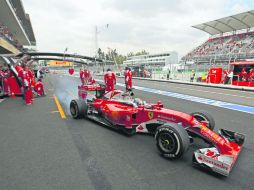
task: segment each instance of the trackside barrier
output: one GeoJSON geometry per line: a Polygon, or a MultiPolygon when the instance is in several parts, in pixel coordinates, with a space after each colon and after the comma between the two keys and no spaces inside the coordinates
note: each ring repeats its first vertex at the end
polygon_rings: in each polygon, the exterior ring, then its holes
{"type": "Polygon", "coordinates": [[[254,88],[254,80],[245,81],[241,80],[240,81],[240,76],[238,75],[233,75],[233,76],[231,84],[235,83],[233,84],[237,86],[242,85],[242,86],[244,85],[240,84],[244,82],[246,85],[244,86],[247,86],[247,84],[250,88],[254,88]],[[233,78],[236,77],[238,77],[236,78],[238,79],[233,81],[233,78]]]}

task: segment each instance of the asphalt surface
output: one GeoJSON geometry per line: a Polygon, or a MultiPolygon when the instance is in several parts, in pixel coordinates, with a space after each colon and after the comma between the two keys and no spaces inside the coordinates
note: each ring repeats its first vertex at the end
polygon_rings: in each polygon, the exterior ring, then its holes
{"type": "MultiPolygon", "coordinates": [[[[152,136],[138,134],[130,137],[104,127],[90,121],[71,119],[69,112],[69,104],[71,100],[77,97],[77,86],[79,82],[78,78],[61,75],[48,75],[47,79],[48,97],[37,99],[32,107],[23,107],[21,99],[7,100],[0,103],[0,116],[1,120],[0,129],[0,189],[108,189],[144,189],[148,190],[161,189],[191,189],[195,190],[202,189],[253,189],[254,182],[253,178],[254,170],[254,121],[253,115],[198,103],[141,91],[135,90],[135,95],[149,102],[162,101],[165,107],[189,113],[200,110],[206,110],[214,116],[216,123],[216,129],[223,128],[243,133],[246,137],[244,148],[229,177],[224,177],[205,172],[192,166],[191,161],[193,151],[204,146],[199,140],[196,145],[192,145],[186,154],[180,160],[170,161],[160,156],[157,150],[152,136]],[[57,110],[52,97],[53,93],[57,95],[67,116],[67,120],[62,120],[57,112],[51,112],[57,110]]],[[[226,90],[223,93],[232,95],[220,95],[216,93],[195,93],[184,86],[173,85],[142,81],[134,81],[135,85],[148,87],[188,94],[193,93],[198,96],[253,106],[253,101],[241,100],[238,95],[253,98],[253,93],[226,90]]],[[[198,87],[194,90],[202,89],[206,87],[198,87]]],[[[221,92],[218,88],[213,90],[217,91],[221,92]]]]}

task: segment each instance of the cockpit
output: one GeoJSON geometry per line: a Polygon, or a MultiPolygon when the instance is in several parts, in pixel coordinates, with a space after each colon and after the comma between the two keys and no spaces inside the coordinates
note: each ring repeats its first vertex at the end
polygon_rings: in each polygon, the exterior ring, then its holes
{"type": "Polygon", "coordinates": [[[143,99],[138,98],[134,98],[134,96],[133,92],[124,92],[120,90],[113,90],[115,91],[106,92],[108,93],[104,94],[104,98],[109,99],[116,100],[122,103],[129,104],[127,105],[132,105],[134,107],[144,106],[145,108],[150,109],[152,108],[152,105],[149,104],[142,100],[143,99]]]}
{"type": "Polygon", "coordinates": [[[133,94],[134,96],[133,92],[132,94],[128,92],[124,92],[120,90],[113,90],[115,91],[111,91],[104,94],[104,98],[108,99],[121,100],[132,100],[133,98],[133,94]]]}

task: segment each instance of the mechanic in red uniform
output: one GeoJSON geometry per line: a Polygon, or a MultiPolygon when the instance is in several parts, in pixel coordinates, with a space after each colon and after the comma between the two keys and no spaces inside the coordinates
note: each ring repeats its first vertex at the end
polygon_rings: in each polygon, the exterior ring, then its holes
{"type": "Polygon", "coordinates": [[[28,68],[28,72],[27,70],[30,80],[31,86],[34,87],[35,85],[35,77],[34,73],[31,68],[28,68]]]}
{"type": "Polygon", "coordinates": [[[124,80],[125,78],[126,91],[131,91],[132,87],[132,73],[130,68],[126,67],[126,70],[124,80]]]}
{"type": "Polygon", "coordinates": [[[41,80],[42,79],[38,79],[38,80],[35,85],[34,88],[34,89],[38,96],[44,96],[45,94],[44,90],[44,86],[41,80]]]}
{"type": "Polygon", "coordinates": [[[226,68],[223,72],[224,74],[224,78],[222,82],[224,83],[222,84],[229,84],[230,82],[230,80],[233,76],[233,70],[227,69],[226,68]]]}
{"type": "Polygon", "coordinates": [[[22,84],[24,91],[24,95],[25,103],[26,105],[30,105],[34,102],[32,101],[33,97],[31,82],[31,79],[28,73],[28,68],[29,67],[25,66],[21,77],[22,79],[22,84]]]}
{"type": "Polygon", "coordinates": [[[85,84],[88,84],[88,82],[91,76],[90,72],[86,67],[84,70],[84,80],[85,84]]]}
{"type": "Polygon", "coordinates": [[[87,84],[90,85],[91,85],[95,84],[96,80],[95,82],[95,79],[91,78],[93,77],[90,77],[87,84]]]}
{"type": "Polygon", "coordinates": [[[2,71],[2,67],[0,64],[0,95],[5,93],[3,92],[4,90],[4,82],[3,84],[4,76],[4,72],[2,71]]]}
{"type": "Polygon", "coordinates": [[[80,73],[79,71],[80,77],[80,79],[83,86],[85,82],[84,79],[84,69],[82,68],[80,68],[80,73]]]}
{"type": "Polygon", "coordinates": [[[223,78],[221,82],[221,83],[226,84],[226,81],[228,77],[228,73],[229,74],[227,69],[226,68],[223,72],[223,78]]]}
{"type": "Polygon", "coordinates": [[[107,92],[114,90],[114,86],[116,83],[116,77],[114,73],[114,72],[111,71],[111,69],[107,69],[107,72],[104,76],[104,80],[106,87],[106,91],[109,91],[107,92]]]}
{"type": "Polygon", "coordinates": [[[240,74],[239,73],[240,81],[246,81],[247,79],[247,73],[243,67],[240,74]]]}
{"type": "Polygon", "coordinates": [[[249,81],[254,81],[254,68],[250,70],[248,75],[249,81]]]}

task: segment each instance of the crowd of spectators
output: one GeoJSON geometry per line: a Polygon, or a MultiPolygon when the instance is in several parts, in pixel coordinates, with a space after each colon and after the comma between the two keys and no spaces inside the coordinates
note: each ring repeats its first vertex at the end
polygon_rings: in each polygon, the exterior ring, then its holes
{"type": "Polygon", "coordinates": [[[238,34],[213,38],[208,39],[206,42],[199,46],[182,58],[184,60],[191,60],[196,57],[203,57],[217,55],[241,54],[254,54],[254,32],[248,32],[246,33],[238,34]]]}
{"type": "Polygon", "coordinates": [[[13,36],[6,26],[0,22],[0,39],[1,37],[4,38],[6,40],[18,49],[21,50],[23,49],[23,47],[13,36]]]}

